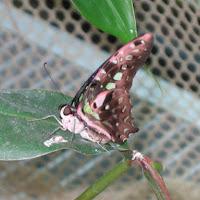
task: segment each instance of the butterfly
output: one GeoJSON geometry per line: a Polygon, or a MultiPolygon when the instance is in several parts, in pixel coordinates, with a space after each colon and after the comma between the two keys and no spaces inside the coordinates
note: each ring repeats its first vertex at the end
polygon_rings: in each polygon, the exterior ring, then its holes
{"type": "Polygon", "coordinates": [[[131,105],[129,91],[132,85],[133,78],[138,70],[144,63],[150,54],[153,44],[153,36],[150,34],[145,34],[131,41],[118,50],[118,51],[104,62],[89,78],[83,85],[77,93],[70,104],[66,104],[60,105],[59,110],[61,121],[59,122],[62,130],[68,130],[76,134],[80,134],[81,137],[90,141],[104,144],[110,141],[118,143],[122,143],[127,140],[132,133],[136,133],[139,129],[132,124],[133,117],[131,115],[132,103],[131,105]]]}

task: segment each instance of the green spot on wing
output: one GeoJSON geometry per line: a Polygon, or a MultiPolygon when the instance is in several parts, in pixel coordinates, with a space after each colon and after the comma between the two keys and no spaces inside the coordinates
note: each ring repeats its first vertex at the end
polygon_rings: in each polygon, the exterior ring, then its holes
{"type": "Polygon", "coordinates": [[[106,105],[105,108],[107,111],[109,109],[109,105],[106,105]]]}
{"type": "Polygon", "coordinates": [[[106,74],[106,71],[103,69],[101,72],[101,73],[106,74]]]}
{"type": "Polygon", "coordinates": [[[87,102],[84,107],[83,109],[85,113],[86,112],[88,114],[89,114],[93,111],[92,110],[89,105],[89,102],[87,102]]]}
{"type": "Polygon", "coordinates": [[[83,93],[82,93],[79,98],[79,103],[81,101],[83,97],[83,93]]]}
{"type": "Polygon", "coordinates": [[[112,78],[117,81],[120,80],[121,80],[122,76],[122,74],[123,73],[120,72],[116,73],[114,77],[112,78]]]}
{"type": "Polygon", "coordinates": [[[97,77],[96,80],[99,81],[100,81],[100,77],[97,77]]]}
{"type": "Polygon", "coordinates": [[[98,120],[100,120],[100,119],[99,115],[95,112],[90,113],[98,120]]]}
{"type": "Polygon", "coordinates": [[[85,113],[90,114],[96,118],[97,120],[101,120],[100,119],[99,115],[95,112],[94,112],[90,106],[88,101],[86,100],[88,100],[86,97],[85,101],[85,105],[83,109],[85,113]]]}
{"type": "Polygon", "coordinates": [[[115,87],[115,83],[109,83],[106,85],[106,89],[109,90],[116,88],[115,87]]]}

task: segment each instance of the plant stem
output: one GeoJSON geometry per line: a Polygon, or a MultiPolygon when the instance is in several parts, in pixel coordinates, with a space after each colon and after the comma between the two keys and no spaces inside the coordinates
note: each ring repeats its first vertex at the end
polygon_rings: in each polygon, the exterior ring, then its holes
{"type": "Polygon", "coordinates": [[[129,159],[125,159],[119,163],[112,169],[107,173],[104,175],[91,186],[83,192],[80,196],[75,199],[78,200],[90,200],[97,196],[100,192],[101,192],[109,185],[125,172],[131,167],[129,163],[130,163],[130,161],[129,159]]]}

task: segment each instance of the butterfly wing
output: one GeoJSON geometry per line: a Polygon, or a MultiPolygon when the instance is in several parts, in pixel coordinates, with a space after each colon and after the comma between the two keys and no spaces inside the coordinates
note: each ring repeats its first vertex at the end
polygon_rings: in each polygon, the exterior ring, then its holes
{"type": "Polygon", "coordinates": [[[146,34],[142,36],[135,39],[124,46],[120,49],[111,57],[99,68],[96,71],[88,80],[84,85],[81,90],[77,93],[81,103],[76,102],[77,108],[77,112],[79,116],[82,120],[86,122],[89,127],[100,133],[105,135],[110,138],[113,142],[124,142],[128,138],[130,134],[138,131],[138,129],[130,122],[134,119],[131,115],[131,110],[132,106],[130,100],[129,91],[132,85],[132,81],[137,71],[140,67],[146,60],[150,53],[153,45],[153,36],[150,34],[146,34]],[[80,97],[81,93],[82,95],[81,100],[80,97]]]}

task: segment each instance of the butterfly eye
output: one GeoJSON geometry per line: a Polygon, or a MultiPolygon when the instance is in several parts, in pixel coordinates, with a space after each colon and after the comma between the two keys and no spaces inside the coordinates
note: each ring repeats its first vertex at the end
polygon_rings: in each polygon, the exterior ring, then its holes
{"type": "Polygon", "coordinates": [[[72,113],[71,109],[69,107],[65,107],[63,113],[65,116],[66,116],[72,113]]]}

